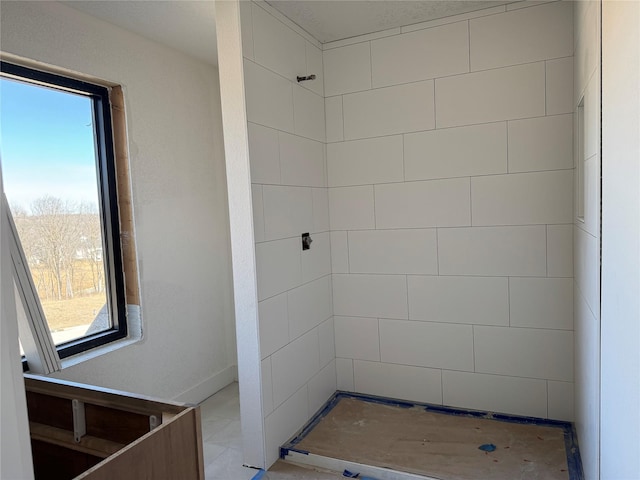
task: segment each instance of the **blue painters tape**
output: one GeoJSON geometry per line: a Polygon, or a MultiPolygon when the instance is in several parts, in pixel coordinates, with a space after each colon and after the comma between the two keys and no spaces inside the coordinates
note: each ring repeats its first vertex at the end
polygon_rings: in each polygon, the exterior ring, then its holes
{"type": "Polygon", "coordinates": [[[483,444],[478,447],[478,449],[487,452],[492,452],[496,450],[496,446],[493,444],[483,444]]]}
{"type": "Polygon", "coordinates": [[[266,473],[266,471],[261,469],[261,470],[257,471],[259,472],[250,480],[261,480],[264,476],[266,473]]]}
{"type": "Polygon", "coordinates": [[[285,459],[289,452],[294,452],[305,455],[309,455],[310,452],[301,449],[297,449],[288,447],[280,447],[280,459],[285,459]]]}
{"type": "Polygon", "coordinates": [[[377,480],[372,477],[364,476],[360,476],[360,474],[359,473],[349,472],[351,471],[345,469],[343,472],[343,477],[352,478],[357,478],[360,480],[377,480]]]}

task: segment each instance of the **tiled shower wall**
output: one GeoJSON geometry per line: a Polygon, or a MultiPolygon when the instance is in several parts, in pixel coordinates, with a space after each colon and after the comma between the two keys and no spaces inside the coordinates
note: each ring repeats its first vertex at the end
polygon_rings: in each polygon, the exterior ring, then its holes
{"type": "Polygon", "coordinates": [[[524,2],[324,45],[323,50],[336,359],[338,388],[432,403],[568,420],[573,419],[573,160],[572,156],[573,90],[573,4],[565,1],[532,6],[524,2]]]}
{"type": "Polygon", "coordinates": [[[325,152],[325,123],[322,72],[322,53],[318,43],[302,35],[264,4],[240,2],[253,203],[262,368],[263,400],[268,466],[277,459],[278,447],[294,434],[336,390],[328,204],[325,152]],[[313,242],[310,250],[302,251],[300,234],[310,232],[313,242]],[[316,73],[318,79],[299,85],[295,76],[316,73]]]}
{"type": "Polygon", "coordinates": [[[584,206],[583,219],[576,216],[574,225],[575,271],[574,295],[576,348],[575,355],[576,410],[575,417],[585,476],[587,480],[599,479],[600,437],[600,227],[600,114],[600,69],[601,7],[599,1],[581,1],[575,3],[574,19],[575,25],[574,106],[576,115],[575,128],[575,152],[576,164],[581,164],[576,170],[576,186],[579,176],[584,183],[584,189],[576,188],[576,204],[582,200],[584,206]],[[583,122],[579,120],[579,105],[583,105],[583,122]],[[583,200],[578,198],[578,193],[583,193],[583,200]]]}

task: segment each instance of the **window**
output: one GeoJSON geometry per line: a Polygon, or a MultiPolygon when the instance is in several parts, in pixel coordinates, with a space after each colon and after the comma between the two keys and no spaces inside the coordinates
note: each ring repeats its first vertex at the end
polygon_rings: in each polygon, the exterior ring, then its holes
{"type": "MultiPolygon", "coordinates": [[[[125,275],[132,280],[132,287],[137,288],[136,272],[124,264],[135,265],[131,248],[122,246],[118,186],[128,195],[129,187],[125,169],[125,182],[117,177],[110,95],[114,89],[1,61],[0,94],[0,146],[5,194],[12,217],[17,254],[24,262],[14,259],[16,287],[32,329],[45,328],[61,359],[127,336],[127,300],[138,301],[126,297],[125,275]],[[128,259],[123,256],[123,249],[130,253],[128,259]]],[[[125,211],[125,230],[131,231],[130,212],[125,211]]],[[[28,344],[21,330],[21,342],[26,349],[28,344]]]]}

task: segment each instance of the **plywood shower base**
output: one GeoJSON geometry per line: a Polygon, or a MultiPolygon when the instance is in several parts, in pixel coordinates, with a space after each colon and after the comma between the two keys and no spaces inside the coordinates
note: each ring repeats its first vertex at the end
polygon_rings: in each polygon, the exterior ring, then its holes
{"type": "Polygon", "coordinates": [[[338,393],[321,413],[295,438],[282,448],[282,455],[288,461],[337,470],[347,469],[376,479],[421,478],[448,480],[499,480],[510,479],[533,480],[577,480],[582,478],[579,457],[571,425],[567,423],[458,410],[432,406],[410,404],[372,397],[338,393]],[[480,445],[495,445],[495,450],[490,452],[479,449],[480,445]]]}

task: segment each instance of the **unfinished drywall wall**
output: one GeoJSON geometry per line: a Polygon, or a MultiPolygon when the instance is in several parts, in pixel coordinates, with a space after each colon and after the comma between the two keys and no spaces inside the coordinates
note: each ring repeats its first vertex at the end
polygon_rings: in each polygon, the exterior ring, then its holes
{"type": "Polygon", "coordinates": [[[63,370],[57,377],[156,396],[194,402],[202,400],[234,379],[235,349],[231,336],[233,321],[229,256],[229,233],[217,70],[209,65],[55,2],[8,2],[0,6],[2,51],[33,62],[39,62],[122,85],[126,106],[136,240],[140,280],[143,339],[137,343],[63,370]]]}
{"type": "Polygon", "coordinates": [[[540,5],[514,4],[324,45],[328,175],[338,388],[431,403],[567,420],[573,419],[573,283],[572,248],[573,196],[572,127],[573,5],[568,1],[540,5]]]}
{"type": "Polygon", "coordinates": [[[325,154],[325,129],[322,54],[317,42],[264,3],[240,2],[249,149],[253,206],[263,394],[267,466],[277,459],[279,447],[309,419],[336,390],[328,205],[325,154]],[[301,234],[309,232],[313,241],[309,250],[302,251],[301,234]],[[298,83],[295,77],[316,74],[316,80],[298,83]]]}
{"type": "Polygon", "coordinates": [[[573,231],[575,276],[574,289],[575,359],[575,418],[586,480],[599,479],[600,367],[600,137],[600,40],[601,36],[600,1],[581,1],[575,3],[574,20],[575,37],[574,88],[573,106],[575,114],[575,196],[576,212],[573,231]]]}
{"type": "Polygon", "coordinates": [[[602,2],[602,277],[601,322],[601,406],[600,479],[605,480],[640,478],[640,350],[640,220],[640,2],[610,2],[602,2]]]}

